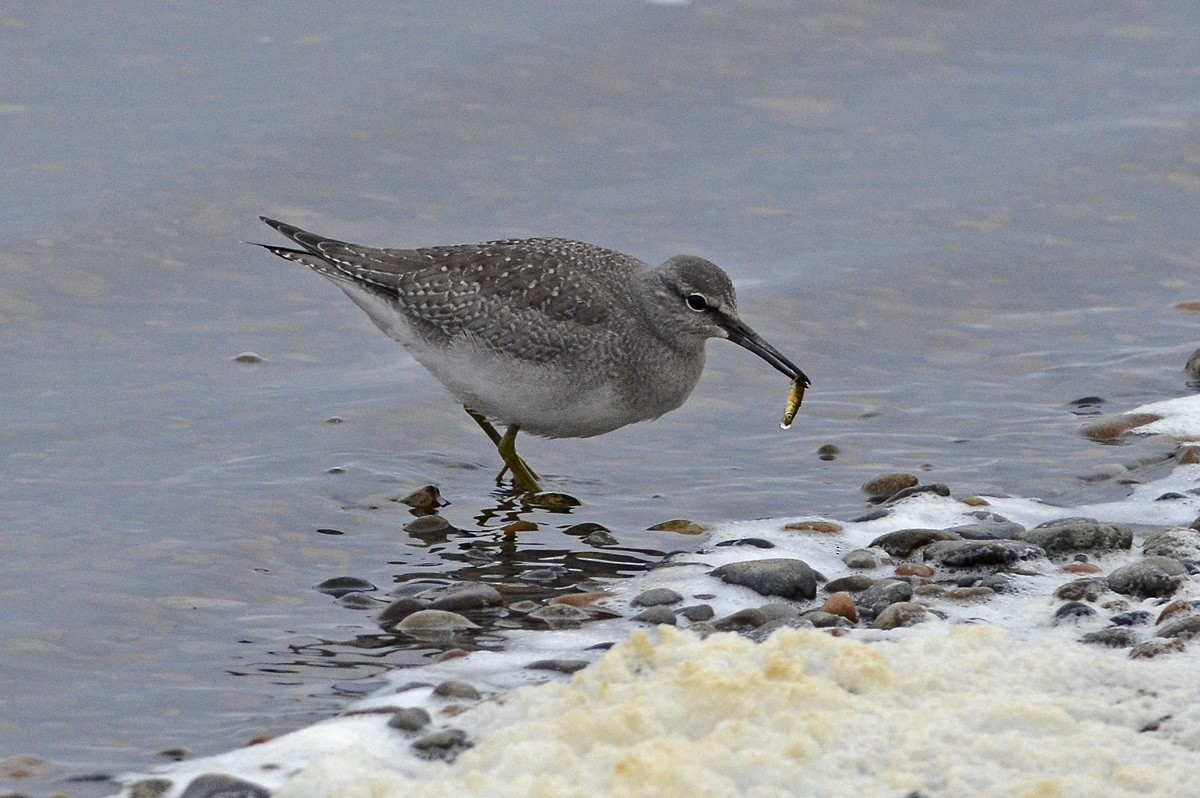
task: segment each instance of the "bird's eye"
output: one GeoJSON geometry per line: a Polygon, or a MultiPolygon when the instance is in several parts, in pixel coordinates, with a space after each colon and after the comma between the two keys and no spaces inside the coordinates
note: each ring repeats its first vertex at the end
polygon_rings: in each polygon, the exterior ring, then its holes
{"type": "Polygon", "coordinates": [[[698,312],[702,312],[708,309],[709,305],[705,296],[699,293],[693,293],[687,296],[686,301],[687,306],[694,311],[698,312]]]}

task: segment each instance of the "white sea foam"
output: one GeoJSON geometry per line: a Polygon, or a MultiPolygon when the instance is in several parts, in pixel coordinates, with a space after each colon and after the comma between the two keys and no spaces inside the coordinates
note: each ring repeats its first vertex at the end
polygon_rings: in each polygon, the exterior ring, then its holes
{"type": "MultiPolygon", "coordinates": [[[[172,766],[164,774],[181,786],[200,772],[227,772],[276,790],[277,798],[416,796],[594,796],[598,795],[901,796],[917,790],[922,796],[1194,796],[1200,755],[1200,645],[1147,660],[1077,641],[1082,634],[1106,626],[1106,613],[1125,608],[1158,611],[1162,600],[1121,599],[1122,606],[1055,627],[1053,590],[1077,576],[1044,559],[1025,563],[1034,573],[1014,577],[1013,590],[979,602],[930,601],[942,617],[899,631],[856,630],[841,638],[822,631],[782,629],[760,645],[733,634],[715,634],[706,639],[668,627],[633,631],[635,624],[620,618],[568,630],[510,632],[508,648],[396,673],[394,686],[356,704],[351,711],[380,711],[333,719],[251,748],[172,766]],[[412,737],[387,727],[388,707],[425,706],[434,716],[433,728],[462,728],[474,745],[453,763],[429,762],[413,754],[412,737]],[[542,685],[525,664],[550,657],[597,659],[596,643],[624,640],[583,672],[542,685]],[[429,686],[448,679],[467,680],[492,698],[467,709],[435,696],[429,686]]],[[[943,528],[976,520],[977,507],[926,492],[902,501],[886,519],[844,523],[839,534],[786,531],[787,519],[728,524],[711,532],[710,544],[738,538],[765,538],[776,545],[768,551],[747,546],[708,547],[632,579],[613,582],[611,604],[627,612],[629,599],[647,587],[673,587],[694,604],[701,595],[720,615],[768,601],[747,589],[723,584],[708,573],[716,565],[763,556],[800,558],[831,577],[846,573],[841,557],[888,531],[916,527],[943,528]]],[[[1124,501],[1064,508],[1024,498],[989,498],[989,509],[1027,526],[1070,515],[1149,526],[1190,524],[1200,513],[1200,466],[1185,464],[1159,480],[1136,487],[1124,501]]],[[[1179,428],[1200,427],[1200,400],[1149,405],[1179,428]]],[[[1138,557],[1140,537],[1132,550],[1092,558],[1106,572],[1138,557]]],[[[1190,580],[1176,597],[1197,599],[1197,584],[1190,580]]]]}

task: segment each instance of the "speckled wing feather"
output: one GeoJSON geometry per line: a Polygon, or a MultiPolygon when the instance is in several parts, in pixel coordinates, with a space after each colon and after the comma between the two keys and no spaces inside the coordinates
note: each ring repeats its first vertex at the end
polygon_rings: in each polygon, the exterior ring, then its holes
{"type": "Polygon", "coordinates": [[[617,270],[629,274],[646,266],[637,259],[585,243],[559,239],[525,239],[417,249],[389,249],[366,247],[321,237],[286,224],[264,219],[269,224],[300,245],[305,251],[270,248],[276,255],[305,264],[332,278],[353,283],[387,298],[428,339],[448,343],[466,336],[493,349],[532,362],[549,362],[569,351],[577,337],[572,328],[588,327],[591,346],[603,348],[616,342],[596,338],[595,331],[603,329],[614,304],[630,301],[628,294],[602,295],[598,286],[613,284],[587,279],[588,274],[617,270]]]}

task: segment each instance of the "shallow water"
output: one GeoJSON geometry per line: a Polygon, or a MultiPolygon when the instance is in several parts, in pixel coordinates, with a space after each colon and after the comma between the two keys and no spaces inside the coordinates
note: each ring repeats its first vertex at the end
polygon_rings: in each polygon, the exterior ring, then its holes
{"type": "Polygon", "coordinates": [[[849,517],[864,510],[858,485],[883,470],[907,470],[954,488],[1093,502],[1125,494],[1119,481],[1088,479],[1110,463],[1154,462],[1172,451],[1165,441],[1103,447],[1078,436],[1077,398],[1101,396],[1105,413],[1180,394],[1197,319],[1171,306],[1199,298],[1197,12],[1186,3],[1024,9],[824,4],[548,4],[431,6],[359,3],[352,13],[330,14],[319,4],[259,4],[239,10],[30,6],[0,18],[0,51],[7,53],[0,174],[10,191],[0,239],[0,405],[6,477],[0,484],[0,757],[29,751],[56,764],[41,778],[0,783],[0,789],[103,795],[107,786],[59,779],[148,766],[168,747],[207,754],[322,718],[370,687],[380,670],[423,659],[425,651],[362,645],[378,632],[367,613],[345,609],[312,587],[330,576],[361,576],[386,591],[417,578],[511,578],[554,563],[565,581],[628,572],[689,540],[645,528],[678,516],[704,521],[821,513],[849,517]],[[523,453],[555,489],[582,500],[571,514],[511,510],[494,490],[495,452],[443,390],[328,283],[237,242],[273,240],[259,212],[366,244],[436,244],[534,233],[579,237],[655,260],[686,250],[713,258],[735,277],[744,317],[815,381],[793,429],[779,430],[787,382],[744,350],[714,341],[708,371],[688,405],[660,420],[587,441],[522,441],[523,453]],[[467,533],[431,544],[401,531],[412,515],[393,499],[432,482],[451,503],[443,514],[467,533]],[[588,521],[609,527],[622,544],[599,559],[564,527],[588,521]],[[540,525],[508,542],[495,528],[519,515],[540,525]],[[267,359],[249,367],[231,359],[245,350],[267,359]],[[816,454],[828,442],[842,450],[831,462],[816,454]]]}

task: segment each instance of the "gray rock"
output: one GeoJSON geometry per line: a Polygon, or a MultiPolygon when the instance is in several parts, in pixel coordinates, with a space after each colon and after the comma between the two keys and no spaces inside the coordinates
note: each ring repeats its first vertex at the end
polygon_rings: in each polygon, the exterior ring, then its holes
{"type": "Polygon", "coordinates": [[[468,682],[451,680],[440,683],[434,688],[433,693],[439,697],[472,700],[479,700],[483,697],[476,688],[468,682]]]}
{"type": "Polygon", "coordinates": [[[825,580],[803,560],[787,558],[767,558],[726,564],[713,570],[711,574],[724,582],[747,587],[762,595],[810,599],[816,598],[817,582],[825,580]]]}
{"type": "Polygon", "coordinates": [[[660,605],[669,605],[681,602],[684,598],[677,591],[667,588],[652,588],[642,592],[632,599],[631,603],[636,606],[650,607],[660,605]]]}
{"type": "Polygon", "coordinates": [[[339,604],[350,609],[370,609],[378,607],[382,602],[371,597],[364,593],[356,591],[344,594],[337,599],[339,604]]]}
{"type": "Polygon", "coordinates": [[[951,492],[947,485],[939,483],[925,485],[919,485],[902,489],[894,494],[886,500],[886,504],[893,505],[898,503],[913,496],[925,493],[929,493],[943,497],[949,497],[951,492]]]}
{"type": "Polygon", "coordinates": [[[915,625],[925,619],[926,611],[922,606],[909,602],[900,602],[891,605],[884,609],[876,618],[873,624],[874,628],[887,630],[915,625]]]}
{"type": "Polygon", "coordinates": [[[794,606],[790,604],[782,602],[773,602],[767,604],[761,605],[758,609],[768,621],[783,619],[793,619],[800,616],[800,611],[794,606]]]}
{"type": "Polygon", "coordinates": [[[699,604],[682,608],[676,613],[692,622],[707,621],[712,619],[715,614],[711,605],[705,604],[699,604]]]}
{"type": "Polygon", "coordinates": [[[986,540],[1017,539],[1019,535],[1025,531],[1024,527],[1017,523],[1005,520],[988,520],[948,528],[944,531],[969,540],[986,540]]]}
{"type": "Polygon", "coordinates": [[[880,567],[890,562],[890,557],[883,550],[861,549],[856,549],[843,556],[843,562],[847,567],[855,569],[871,569],[880,567]]]}
{"type": "Polygon", "coordinates": [[[420,537],[425,536],[429,537],[448,534],[456,529],[446,518],[436,514],[418,516],[402,528],[411,535],[420,537]]]}
{"type": "Polygon", "coordinates": [[[1187,569],[1178,561],[1167,557],[1151,556],[1118,568],[1107,576],[1109,588],[1118,593],[1140,597],[1167,597],[1173,594],[1187,577],[1187,569]]]}
{"type": "Polygon", "coordinates": [[[1143,553],[1148,556],[1162,556],[1174,558],[1193,570],[1200,566],[1200,531],[1189,527],[1164,527],[1154,531],[1147,536],[1142,547],[1143,553]]]}
{"type": "Polygon", "coordinates": [[[883,579],[873,584],[871,588],[853,597],[855,605],[859,612],[869,618],[877,616],[887,607],[896,603],[909,601],[913,595],[913,585],[907,581],[895,579],[883,579]]]}
{"type": "Polygon", "coordinates": [[[1039,547],[1025,542],[1006,540],[989,540],[985,541],[965,540],[936,541],[925,548],[922,553],[924,561],[932,561],[947,567],[957,567],[1006,566],[1026,559],[1043,557],[1046,553],[1039,547]]]}
{"type": "Polygon", "coordinates": [[[783,628],[813,628],[813,625],[807,621],[800,618],[784,619],[780,618],[769,622],[755,629],[743,632],[743,636],[748,639],[757,643],[761,643],[777,630],[783,628]]]}
{"type": "Polygon", "coordinates": [[[158,798],[173,788],[173,784],[170,780],[159,778],[149,778],[140,780],[129,785],[129,798],[158,798]]]}
{"type": "Polygon", "coordinates": [[[269,798],[271,792],[258,785],[229,775],[228,774],[203,774],[194,778],[179,798],[269,798]]]}
{"type": "Polygon", "coordinates": [[[1096,601],[1110,589],[1106,578],[1096,577],[1085,577],[1061,585],[1055,592],[1055,597],[1066,601],[1096,601]]]}
{"type": "Polygon", "coordinates": [[[1084,603],[1077,601],[1068,601],[1059,607],[1054,614],[1054,620],[1056,625],[1067,621],[1077,621],[1082,618],[1094,616],[1098,613],[1095,609],[1084,603]]]}
{"type": "Polygon", "coordinates": [[[712,626],[718,631],[743,631],[757,628],[762,626],[770,621],[759,608],[746,608],[712,622],[712,626]]]}
{"type": "Polygon", "coordinates": [[[1138,641],[1138,635],[1131,628],[1124,626],[1113,626],[1083,635],[1080,639],[1080,643],[1102,645],[1114,648],[1124,648],[1133,647],[1138,641]]]}
{"type": "Polygon", "coordinates": [[[437,632],[468,628],[479,628],[476,624],[460,614],[441,610],[422,609],[405,617],[394,626],[395,629],[412,634],[419,634],[423,632],[437,632]]]}
{"type": "Polygon", "coordinates": [[[380,613],[377,620],[381,625],[389,626],[426,607],[424,603],[412,597],[405,596],[395,600],[380,613]]]}
{"type": "Polygon", "coordinates": [[[817,628],[828,628],[839,627],[852,628],[854,625],[851,621],[843,616],[817,609],[803,613],[799,617],[817,628]]]}
{"type": "Polygon", "coordinates": [[[834,579],[824,585],[823,590],[828,593],[845,592],[856,593],[861,592],[869,588],[876,581],[869,576],[861,574],[854,574],[834,579]]]}
{"type": "Polygon", "coordinates": [[[612,533],[607,530],[598,530],[589,534],[583,541],[591,546],[596,547],[612,546],[617,545],[619,541],[612,533]]]}
{"type": "Polygon", "coordinates": [[[1157,637],[1168,638],[1177,638],[1183,640],[1188,640],[1200,634],[1200,615],[1191,615],[1163,624],[1157,633],[1157,637]]]}
{"type": "Polygon", "coordinates": [[[589,664],[587,660],[569,659],[547,659],[532,662],[525,666],[528,670],[538,670],[551,671],[566,674],[571,674],[587,668],[589,664]]]}
{"type": "Polygon", "coordinates": [[[776,547],[774,543],[764,538],[748,537],[721,541],[714,544],[715,547],[723,547],[744,546],[762,549],[770,549],[776,547]]]}
{"type": "Polygon", "coordinates": [[[1132,544],[1132,531],[1128,526],[1117,524],[1105,524],[1093,522],[1070,521],[1062,523],[1039,526],[1021,533],[1017,539],[1041,547],[1047,554],[1058,555],[1083,551],[1104,551],[1130,548],[1132,544]]]}
{"type": "Polygon", "coordinates": [[[477,609],[498,606],[502,603],[502,597],[498,590],[490,585],[474,582],[459,582],[420,593],[417,598],[428,601],[428,609],[462,612],[477,609]]]}
{"type": "Polygon", "coordinates": [[[462,751],[470,746],[465,732],[458,729],[446,729],[423,736],[412,743],[412,748],[423,758],[451,761],[462,751]]]}
{"type": "Polygon", "coordinates": [[[429,724],[431,720],[431,716],[425,709],[417,707],[409,707],[398,710],[388,721],[388,726],[401,731],[414,732],[419,730],[429,724]]]}
{"type": "Polygon", "coordinates": [[[948,530],[913,528],[894,531],[880,536],[871,542],[870,547],[882,549],[892,556],[899,558],[907,558],[922,547],[938,541],[955,540],[960,539],[960,535],[948,530]]]}
{"type": "Polygon", "coordinates": [[[662,605],[655,605],[647,608],[633,617],[632,620],[656,625],[663,624],[676,626],[676,618],[675,614],[668,606],[662,605]]]}
{"type": "Polygon", "coordinates": [[[584,609],[565,604],[550,604],[528,612],[527,617],[554,627],[573,626],[592,619],[592,615],[584,609]]]}
{"type": "Polygon", "coordinates": [[[1110,618],[1110,622],[1115,625],[1125,626],[1142,625],[1149,623],[1152,617],[1150,612],[1142,610],[1134,610],[1116,614],[1110,618]]]}
{"type": "Polygon", "coordinates": [[[981,587],[989,588],[997,593],[1004,593],[1012,590],[1013,578],[1007,574],[999,573],[993,573],[985,576],[979,580],[976,586],[981,587]]]}
{"type": "Polygon", "coordinates": [[[372,583],[356,577],[348,576],[329,578],[314,587],[317,590],[337,598],[353,592],[369,592],[378,589],[372,583]]]}

